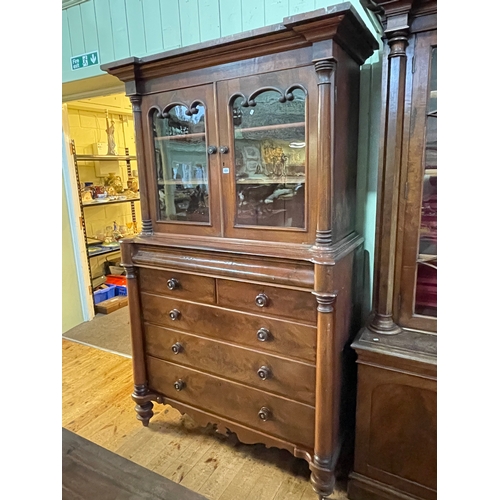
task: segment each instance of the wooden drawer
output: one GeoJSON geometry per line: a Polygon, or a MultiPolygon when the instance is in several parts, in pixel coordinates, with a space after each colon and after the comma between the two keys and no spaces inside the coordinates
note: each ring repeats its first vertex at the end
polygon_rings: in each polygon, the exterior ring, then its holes
{"type": "Polygon", "coordinates": [[[172,399],[224,417],[285,440],[312,448],[314,443],[314,407],[293,401],[214,376],[154,358],[150,356],[146,356],[149,386],[152,390],[172,399]],[[258,412],[265,412],[266,407],[269,410],[267,420],[262,419],[258,412]],[[179,380],[181,384],[181,390],[176,390],[174,385],[179,380]]]}
{"type": "Polygon", "coordinates": [[[141,297],[143,316],[145,322],[161,325],[192,333],[227,341],[260,350],[272,352],[289,357],[315,362],[316,352],[316,327],[299,324],[252,314],[229,310],[218,307],[193,303],[142,292],[141,297]],[[175,310],[178,314],[175,320],[168,315],[176,316],[175,310]]]}
{"type": "Polygon", "coordinates": [[[316,308],[317,306],[315,296],[308,292],[250,283],[218,279],[217,282],[217,303],[222,306],[237,309],[298,320],[316,325],[316,308]]]}
{"type": "Polygon", "coordinates": [[[157,293],[180,298],[208,303],[215,303],[215,279],[208,277],[185,273],[181,273],[174,271],[168,271],[144,268],[141,268],[139,272],[139,281],[141,290],[153,293],[157,293]]]}
{"type": "Polygon", "coordinates": [[[146,353],[159,358],[177,363],[239,382],[250,385],[258,389],[274,393],[309,404],[314,406],[315,392],[315,365],[286,359],[266,353],[235,346],[222,342],[153,325],[145,324],[144,332],[146,353]]]}

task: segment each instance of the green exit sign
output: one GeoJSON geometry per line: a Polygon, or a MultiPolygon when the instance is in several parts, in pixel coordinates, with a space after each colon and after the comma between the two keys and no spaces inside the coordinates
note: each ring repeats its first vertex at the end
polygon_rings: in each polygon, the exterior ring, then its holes
{"type": "Polygon", "coordinates": [[[98,51],[94,51],[82,55],[76,56],[71,58],[71,69],[76,70],[95,65],[99,63],[98,51]]]}

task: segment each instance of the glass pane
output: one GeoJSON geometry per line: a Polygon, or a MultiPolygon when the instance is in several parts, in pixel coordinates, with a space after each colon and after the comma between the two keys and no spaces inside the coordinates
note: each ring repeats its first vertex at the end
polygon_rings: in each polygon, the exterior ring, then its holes
{"type": "Polygon", "coordinates": [[[415,301],[415,314],[437,317],[437,48],[432,48],[431,60],[430,89],[428,99],[426,123],[423,190],[422,195],[420,234],[415,301]]]}
{"type": "Polygon", "coordinates": [[[248,103],[243,97],[236,98],[233,104],[235,171],[237,216],[236,224],[243,225],[305,228],[306,143],[305,136],[305,92],[301,89],[296,89],[285,97],[277,91],[265,91],[248,103]]]}
{"type": "Polygon", "coordinates": [[[209,188],[207,164],[207,153],[205,133],[205,110],[202,105],[198,105],[189,111],[187,107],[180,105],[176,105],[163,115],[156,110],[152,116],[157,182],[157,191],[159,211],[159,220],[209,223],[209,188]]]}

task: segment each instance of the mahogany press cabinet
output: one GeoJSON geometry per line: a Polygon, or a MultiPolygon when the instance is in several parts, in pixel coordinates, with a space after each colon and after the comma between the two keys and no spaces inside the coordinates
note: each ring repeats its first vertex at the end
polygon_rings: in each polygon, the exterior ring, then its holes
{"type": "Polygon", "coordinates": [[[381,142],[379,164],[374,278],[373,311],[366,327],[361,330],[352,345],[356,352],[358,367],[354,471],[350,475],[348,495],[351,500],[435,500],[437,496],[437,2],[433,0],[365,0],[379,17],[384,30],[383,40],[381,142]]]}
{"type": "Polygon", "coordinates": [[[101,66],[124,82],[133,107],[141,195],[142,231],[138,237],[121,242],[122,264],[126,268],[131,322],[135,401],[138,418],[148,426],[154,402],[171,405],[203,424],[214,424],[220,432],[233,431],[241,441],[286,449],[309,462],[313,487],[321,499],[334,490],[334,471],[345,434],[344,417],[349,398],[345,349],[353,339],[352,312],[356,296],[355,264],[363,239],[355,230],[355,207],[360,67],[379,45],[350,3],[286,18],[280,24],[140,59],[133,57],[101,66]]]}

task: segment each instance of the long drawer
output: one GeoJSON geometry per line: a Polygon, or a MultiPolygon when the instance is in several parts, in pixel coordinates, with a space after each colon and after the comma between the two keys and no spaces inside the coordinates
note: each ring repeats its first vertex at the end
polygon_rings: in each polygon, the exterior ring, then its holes
{"type": "Polygon", "coordinates": [[[152,390],[172,399],[224,417],[271,435],[311,448],[314,444],[314,407],[297,402],[191,369],[154,358],[150,356],[146,356],[149,386],[152,390]]]}
{"type": "Polygon", "coordinates": [[[141,296],[143,319],[147,322],[232,342],[245,346],[284,355],[284,356],[314,362],[316,355],[316,327],[252,314],[229,310],[223,308],[173,299],[142,292],[141,296]]]}
{"type": "Polygon", "coordinates": [[[158,358],[201,370],[243,383],[262,390],[282,395],[291,399],[314,405],[315,393],[315,368],[313,364],[286,359],[261,351],[257,351],[194,335],[145,323],[144,328],[144,333],[146,353],[158,358]]]}
{"type": "Polygon", "coordinates": [[[207,303],[215,303],[215,279],[213,278],[180,272],[141,268],[139,272],[139,277],[140,289],[147,292],[163,294],[178,298],[197,301],[207,303]]]}
{"type": "Polygon", "coordinates": [[[317,306],[315,297],[309,292],[291,289],[287,289],[259,284],[218,279],[217,282],[217,303],[222,306],[275,316],[293,319],[309,323],[316,324],[316,308],[317,306]]]}

